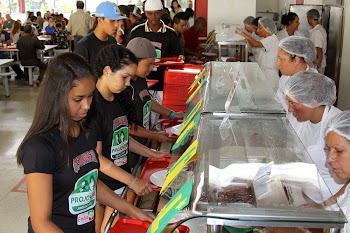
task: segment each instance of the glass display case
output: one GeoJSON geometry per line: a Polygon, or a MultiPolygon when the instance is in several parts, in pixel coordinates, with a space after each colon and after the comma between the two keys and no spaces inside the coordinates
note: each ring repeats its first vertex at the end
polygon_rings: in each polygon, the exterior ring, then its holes
{"type": "Polygon", "coordinates": [[[198,131],[199,149],[197,162],[194,174],[195,179],[192,196],[191,215],[203,215],[222,218],[208,220],[210,225],[223,225],[223,219],[227,220],[224,225],[238,226],[242,225],[263,226],[279,226],[341,228],[346,221],[342,212],[329,210],[322,203],[332,196],[314,164],[297,136],[284,117],[272,115],[260,115],[250,116],[238,114],[223,118],[214,114],[202,114],[198,131]]]}
{"type": "Polygon", "coordinates": [[[257,63],[218,62],[209,62],[203,67],[207,70],[205,77],[201,80],[206,82],[204,87],[202,87],[200,91],[187,106],[186,114],[187,116],[199,100],[203,98],[203,105],[202,112],[229,113],[262,113],[285,114],[286,113],[269,84],[257,63]],[[227,101],[230,94],[234,94],[232,101],[226,106],[227,101]],[[234,89],[233,91],[233,85],[236,85],[234,89]]]}

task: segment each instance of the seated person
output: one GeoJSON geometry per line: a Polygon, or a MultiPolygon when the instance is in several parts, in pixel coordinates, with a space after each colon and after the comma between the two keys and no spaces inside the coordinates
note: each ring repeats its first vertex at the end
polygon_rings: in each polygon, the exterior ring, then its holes
{"type": "Polygon", "coordinates": [[[37,35],[41,35],[42,33],[41,34],[42,29],[38,23],[37,22],[37,17],[33,15],[31,18],[33,28],[34,26],[37,32],[37,35]]]}
{"type": "MultiPolygon", "coordinates": [[[[47,65],[37,58],[37,49],[43,49],[46,47],[34,36],[33,35],[33,29],[31,25],[25,25],[24,27],[24,31],[25,35],[19,38],[18,42],[17,43],[17,49],[19,50],[19,54],[22,66],[35,66],[39,67],[40,71],[39,77],[39,81],[40,83],[42,79],[46,69],[47,65]]],[[[28,77],[27,70],[26,72],[26,77],[28,77]]]]}
{"type": "Polygon", "coordinates": [[[185,41],[184,51],[187,56],[189,55],[199,57],[199,58],[203,57],[199,50],[198,34],[204,32],[205,28],[206,28],[207,24],[206,20],[202,17],[199,17],[195,19],[194,24],[193,26],[189,28],[183,33],[185,41]]]}
{"type": "Polygon", "coordinates": [[[45,27],[45,30],[47,35],[51,35],[54,30],[56,29],[55,27],[55,23],[53,17],[49,17],[48,22],[48,26],[45,27]]]}
{"type": "Polygon", "coordinates": [[[55,46],[56,44],[57,46],[55,49],[56,54],[58,51],[56,50],[61,50],[60,53],[69,51],[69,45],[68,40],[72,40],[72,37],[67,30],[63,30],[61,26],[62,26],[61,23],[56,23],[56,28],[53,32],[51,36],[51,40],[55,46]]]}
{"type": "MultiPolygon", "coordinates": [[[[7,31],[3,30],[1,23],[0,26],[0,42],[3,44],[10,45],[11,43],[10,35],[7,31]]],[[[22,70],[20,68],[18,64],[10,66],[12,67],[12,68],[15,72],[17,76],[16,75],[16,79],[19,79],[23,77],[24,75],[22,70]]],[[[0,58],[3,59],[7,59],[11,58],[15,60],[16,60],[16,57],[10,57],[10,52],[1,52],[0,54],[0,58]]],[[[9,68],[6,68],[6,72],[10,71],[9,70],[9,68]]]]}

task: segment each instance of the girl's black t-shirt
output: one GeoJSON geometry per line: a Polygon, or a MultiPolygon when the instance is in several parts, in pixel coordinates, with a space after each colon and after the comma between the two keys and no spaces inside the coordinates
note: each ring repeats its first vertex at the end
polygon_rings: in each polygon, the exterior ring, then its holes
{"type": "MultiPolygon", "coordinates": [[[[26,141],[21,152],[21,159],[24,169],[24,174],[37,173],[43,173],[53,175],[53,189],[52,212],[51,220],[66,233],[88,232],[95,233],[95,216],[96,190],[98,175],[99,163],[98,156],[93,145],[89,142],[85,133],[81,131],[78,137],[71,140],[69,162],[67,165],[67,154],[64,148],[61,133],[57,128],[34,136],[26,141]]],[[[33,232],[29,217],[29,223],[28,232],[33,232]]]]}
{"type": "MultiPolygon", "coordinates": [[[[102,142],[102,155],[111,161],[118,166],[130,173],[130,169],[127,165],[128,161],[129,145],[129,137],[128,120],[121,105],[120,105],[118,96],[116,93],[113,101],[106,101],[98,90],[98,94],[97,109],[97,113],[95,121],[95,132],[97,140],[102,142]]],[[[126,185],[108,176],[101,172],[99,172],[99,176],[100,180],[106,184],[111,190],[116,190],[126,185]]]]}

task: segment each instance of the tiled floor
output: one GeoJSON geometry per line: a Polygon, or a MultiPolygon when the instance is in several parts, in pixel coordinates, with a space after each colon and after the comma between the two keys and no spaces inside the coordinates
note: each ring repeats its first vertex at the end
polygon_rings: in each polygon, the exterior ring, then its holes
{"type": "Polygon", "coordinates": [[[35,108],[35,104],[39,88],[26,85],[23,81],[17,81],[12,78],[9,82],[10,86],[10,97],[6,99],[4,92],[4,86],[0,84],[0,188],[0,233],[22,233],[27,232],[27,219],[29,215],[29,210],[26,189],[26,184],[23,179],[24,178],[23,169],[17,166],[15,154],[19,145],[30,126],[35,108]]]}

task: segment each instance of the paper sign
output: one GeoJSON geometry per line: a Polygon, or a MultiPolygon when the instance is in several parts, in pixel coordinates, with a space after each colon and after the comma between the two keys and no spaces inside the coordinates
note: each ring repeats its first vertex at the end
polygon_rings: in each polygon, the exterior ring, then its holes
{"type": "Polygon", "coordinates": [[[203,103],[203,97],[196,105],[192,110],[190,113],[185,119],[182,124],[182,126],[179,132],[181,134],[184,129],[186,128],[193,118],[198,112],[202,107],[203,103]]]}
{"type": "Polygon", "coordinates": [[[172,149],[173,150],[177,149],[188,136],[190,133],[198,123],[200,119],[200,114],[197,114],[185,130],[182,132],[173,146],[172,149]]]}
{"type": "Polygon", "coordinates": [[[186,165],[188,164],[191,159],[197,152],[198,143],[198,139],[196,139],[187,149],[172,167],[168,170],[165,181],[160,192],[162,196],[165,193],[175,179],[185,166],[186,165]]]}
{"type": "Polygon", "coordinates": [[[229,108],[230,106],[235,93],[237,85],[238,85],[240,78],[240,73],[238,73],[237,76],[232,85],[232,87],[225,103],[225,110],[227,114],[229,112],[229,108]]]}
{"type": "Polygon", "coordinates": [[[206,82],[206,80],[203,80],[199,86],[197,88],[191,95],[186,102],[186,104],[189,104],[193,99],[202,87],[206,82]]]}
{"type": "Polygon", "coordinates": [[[188,89],[189,89],[188,93],[190,93],[201,78],[202,77],[204,76],[206,72],[205,68],[203,68],[203,69],[197,76],[195,80],[188,89]]]}
{"type": "Polygon", "coordinates": [[[161,233],[162,231],[167,225],[172,218],[181,210],[188,205],[190,198],[190,197],[192,190],[193,180],[191,179],[190,181],[186,183],[164,207],[157,216],[150,226],[147,231],[147,233],[161,233]]]}
{"type": "Polygon", "coordinates": [[[256,181],[263,177],[268,176],[271,172],[272,167],[274,163],[274,161],[271,161],[271,162],[259,168],[259,169],[255,177],[254,176],[254,181],[256,181]]]}

